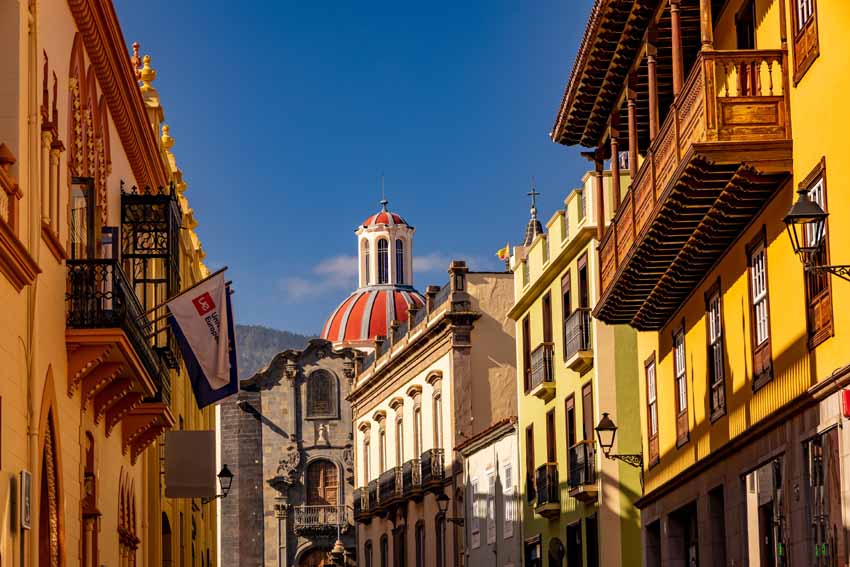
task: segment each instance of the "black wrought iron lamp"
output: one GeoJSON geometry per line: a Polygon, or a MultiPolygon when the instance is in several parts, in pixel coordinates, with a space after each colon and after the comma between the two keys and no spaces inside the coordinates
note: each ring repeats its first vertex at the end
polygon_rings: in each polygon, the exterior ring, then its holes
{"type": "Polygon", "coordinates": [[[218,494],[213,497],[203,498],[202,500],[202,504],[207,504],[219,498],[226,498],[231,488],[234,476],[225,463],[217,476],[221,490],[221,494],[218,494]]]}
{"type": "Polygon", "coordinates": [[[825,242],[825,225],[828,215],[817,202],[812,200],[807,189],[801,188],[797,190],[798,198],[789,211],[783,219],[790,240],[795,253],[803,262],[805,270],[813,272],[826,272],[850,281],[850,265],[817,265],[818,253],[825,242]]]}
{"type": "Polygon", "coordinates": [[[617,426],[610,418],[608,413],[603,413],[600,421],[595,429],[599,443],[605,457],[609,459],[617,459],[642,470],[643,464],[643,458],[641,454],[611,454],[616,434],[617,426]]]}
{"type": "Polygon", "coordinates": [[[436,498],[437,505],[440,513],[445,519],[447,521],[455,524],[459,526],[464,526],[464,517],[447,517],[447,512],[450,499],[445,492],[440,492],[436,498]]]}

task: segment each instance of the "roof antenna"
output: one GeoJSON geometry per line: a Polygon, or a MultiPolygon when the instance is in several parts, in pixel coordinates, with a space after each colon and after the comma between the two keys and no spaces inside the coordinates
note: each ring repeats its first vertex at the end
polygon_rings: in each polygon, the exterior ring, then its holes
{"type": "Polygon", "coordinates": [[[382,172],[381,179],[381,196],[382,198],[380,202],[383,211],[387,211],[388,200],[385,198],[384,181],[384,175],[382,172]]]}

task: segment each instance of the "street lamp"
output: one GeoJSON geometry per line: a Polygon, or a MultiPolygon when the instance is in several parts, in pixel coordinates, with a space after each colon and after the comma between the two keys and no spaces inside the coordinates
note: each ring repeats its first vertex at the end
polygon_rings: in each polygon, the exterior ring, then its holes
{"type": "Polygon", "coordinates": [[[444,517],[446,521],[453,523],[459,526],[464,526],[464,518],[460,517],[447,517],[447,512],[450,499],[445,492],[441,492],[437,495],[436,500],[437,504],[440,514],[444,517]]]}
{"type": "Polygon", "coordinates": [[[812,200],[807,189],[801,188],[797,190],[798,198],[789,211],[783,219],[794,252],[802,261],[807,271],[831,273],[844,279],[850,281],[850,266],[842,265],[832,266],[828,265],[820,266],[816,264],[818,252],[825,241],[825,225],[828,215],[817,202],[812,200]]]}
{"type": "Polygon", "coordinates": [[[643,463],[643,458],[641,454],[611,454],[611,450],[613,446],[617,428],[616,424],[610,418],[608,413],[603,413],[600,421],[595,429],[599,443],[605,457],[609,459],[615,459],[620,460],[636,468],[642,469],[643,463]]]}
{"type": "Polygon", "coordinates": [[[217,476],[222,493],[218,494],[213,497],[203,498],[201,503],[205,504],[209,503],[219,498],[226,498],[231,488],[234,476],[225,463],[217,476]]]}

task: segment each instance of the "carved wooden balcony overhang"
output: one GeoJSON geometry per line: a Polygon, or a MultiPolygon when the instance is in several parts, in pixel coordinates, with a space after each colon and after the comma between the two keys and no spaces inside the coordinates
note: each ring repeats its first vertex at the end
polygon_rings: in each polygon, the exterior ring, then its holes
{"type": "Polygon", "coordinates": [[[168,405],[161,402],[151,401],[145,401],[127,412],[124,416],[122,422],[122,449],[125,454],[130,453],[131,462],[135,463],[139,455],[149,446],[165,431],[172,428],[175,424],[175,420],[168,405]]]}

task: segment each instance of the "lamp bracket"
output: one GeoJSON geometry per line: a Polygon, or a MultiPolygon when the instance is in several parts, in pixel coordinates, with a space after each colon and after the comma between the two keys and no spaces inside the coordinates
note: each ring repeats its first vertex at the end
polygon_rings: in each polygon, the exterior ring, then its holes
{"type": "Polygon", "coordinates": [[[805,269],[811,272],[820,273],[825,272],[843,279],[846,281],[850,281],[850,265],[828,265],[824,266],[812,265],[808,265],[805,269]]]}
{"type": "Polygon", "coordinates": [[[626,463],[633,467],[641,469],[643,468],[643,456],[639,454],[610,454],[606,456],[612,460],[616,459],[626,463]]]}
{"type": "Polygon", "coordinates": [[[205,505],[210,503],[220,498],[222,498],[225,496],[222,494],[218,494],[213,497],[204,497],[201,499],[202,505],[205,505]]]}

